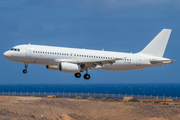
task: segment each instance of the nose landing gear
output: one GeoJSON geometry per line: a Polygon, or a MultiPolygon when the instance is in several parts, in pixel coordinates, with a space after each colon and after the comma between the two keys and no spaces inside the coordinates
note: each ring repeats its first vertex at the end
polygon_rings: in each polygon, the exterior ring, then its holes
{"type": "Polygon", "coordinates": [[[24,74],[28,73],[27,72],[27,68],[28,64],[25,64],[25,69],[23,71],[24,74]]]}

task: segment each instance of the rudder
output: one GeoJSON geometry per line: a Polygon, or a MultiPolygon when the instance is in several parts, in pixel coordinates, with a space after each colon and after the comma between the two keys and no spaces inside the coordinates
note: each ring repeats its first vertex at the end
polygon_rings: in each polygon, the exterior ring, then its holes
{"type": "Polygon", "coordinates": [[[139,53],[153,55],[159,57],[163,57],[168,41],[172,30],[170,29],[163,29],[148,45],[139,53]]]}

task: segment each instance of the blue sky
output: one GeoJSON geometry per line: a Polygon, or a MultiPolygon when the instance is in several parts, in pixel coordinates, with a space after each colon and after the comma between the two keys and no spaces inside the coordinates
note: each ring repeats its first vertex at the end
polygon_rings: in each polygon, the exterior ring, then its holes
{"type": "Polygon", "coordinates": [[[180,79],[179,69],[180,65],[179,61],[180,57],[178,53],[179,52],[180,24],[180,2],[177,0],[104,0],[75,0],[0,0],[0,39],[1,63],[0,75],[1,77],[0,84],[62,84],[67,83],[78,84],[85,83],[89,84],[100,83],[180,83],[180,79]],[[89,71],[91,78],[89,81],[84,80],[83,77],[79,79],[75,78],[73,74],[56,71],[47,70],[45,66],[37,65],[28,65],[28,72],[25,76],[22,72],[24,68],[24,64],[9,61],[3,58],[3,53],[15,45],[32,43],[33,44],[58,46],[79,48],[94,49],[99,50],[104,49],[108,51],[131,52],[135,53],[140,51],[164,28],[169,28],[173,30],[165,53],[164,57],[177,60],[173,64],[152,68],[129,71],[89,71]]]}

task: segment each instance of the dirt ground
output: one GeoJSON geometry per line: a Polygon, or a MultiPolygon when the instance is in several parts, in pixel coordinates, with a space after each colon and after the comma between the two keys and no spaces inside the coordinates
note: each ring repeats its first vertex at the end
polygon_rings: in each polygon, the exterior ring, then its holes
{"type": "Polygon", "coordinates": [[[30,97],[22,97],[4,96],[0,96],[0,120],[32,120],[36,119],[41,120],[179,120],[180,118],[180,105],[178,104],[172,104],[156,103],[150,102],[152,103],[142,102],[127,102],[108,100],[93,99],[89,100],[87,99],[65,98],[52,98],[30,97]]]}

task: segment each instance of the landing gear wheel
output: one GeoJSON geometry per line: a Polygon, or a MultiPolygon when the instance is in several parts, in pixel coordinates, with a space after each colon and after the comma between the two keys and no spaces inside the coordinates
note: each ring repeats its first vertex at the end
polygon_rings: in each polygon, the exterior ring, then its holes
{"type": "Polygon", "coordinates": [[[27,72],[28,63],[27,65],[25,62],[25,69],[23,71],[24,74],[28,73],[27,72]]]}
{"type": "Polygon", "coordinates": [[[88,80],[89,78],[90,80],[90,75],[89,74],[85,74],[84,77],[84,79],[88,80]]]}
{"type": "Polygon", "coordinates": [[[27,72],[26,68],[24,71],[23,69],[23,73],[26,74],[27,72]]]}
{"type": "Polygon", "coordinates": [[[82,77],[81,76],[81,74],[79,73],[75,73],[75,77],[78,78],[82,77]]]}

